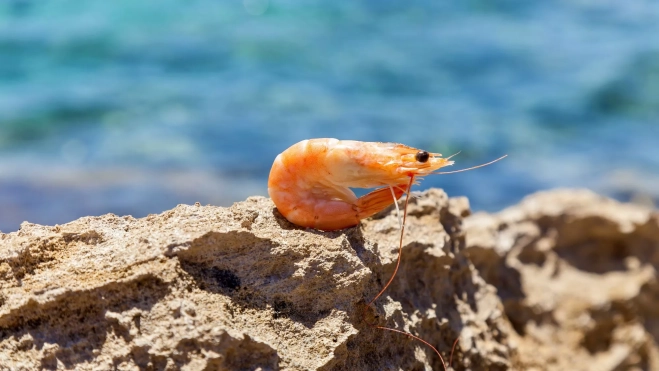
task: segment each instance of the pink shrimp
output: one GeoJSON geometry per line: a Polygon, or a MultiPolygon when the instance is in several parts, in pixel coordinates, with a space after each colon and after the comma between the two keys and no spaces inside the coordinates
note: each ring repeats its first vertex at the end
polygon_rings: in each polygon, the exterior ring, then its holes
{"type": "Polygon", "coordinates": [[[357,225],[361,219],[371,216],[392,204],[406,192],[410,178],[428,175],[442,167],[454,164],[437,153],[431,153],[400,144],[374,142],[342,141],[335,139],[309,139],[295,144],[276,157],[271,170],[268,185],[269,194],[281,214],[291,222],[300,226],[324,230],[337,230],[357,225]],[[358,198],[349,188],[379,188],[372,192],[358,198]]]}
{"type": "MultiPolygon", "coordinates": [[[[398,260],[392,276],[384,287],[365,307],[364,318],[367,308],[381,296],[394,279],[401,261],[403,236],[410,189],[416,178],[433,174],[443,174],[464,171],[488,165],[501,159],[467,169],[441,173],[435,171],[454,162],[442,157],[440,153],[433,153],[396,143],[364,142],[324,138],[305,140],[290,147],[276,157],[269,176],[268,192],[280,213],[288,220],[296,225],[323,230],[335,230],[355,226],[363,219],[371,216],[396,202],[403,194],[407,193],[401,229],[398,260]],[[378,188],[358,199],[350,188],[378,188]]],[[[406,335],[427,345],[438,355],[446,370],[446,365],[439,351],[428,342],[410,333],[369,323],[373,327],[406,335]]],[[[457,338],[451,352],[451,358],[457,342],[457,338]]]]}

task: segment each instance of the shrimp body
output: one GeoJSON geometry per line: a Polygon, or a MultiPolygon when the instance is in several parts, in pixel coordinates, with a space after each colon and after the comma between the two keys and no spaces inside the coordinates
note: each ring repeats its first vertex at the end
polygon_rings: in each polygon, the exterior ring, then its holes
{"type": "Polygon", "coordinates": [[[421,177],[453,163],[437,153],[431,153],[396,143],[345,141],[327,138],[305,140],[293,145],[277,156],[271,169],[268,184],[268,192],[280,213],[288,220],[296,225],[324,230],[333,230],[347,228],[358,224],[360,220],[373,215],[390,205],[406,192],[411,177],[421,177]],[[378,188],[358,199],[350,188],[378,188]]]}

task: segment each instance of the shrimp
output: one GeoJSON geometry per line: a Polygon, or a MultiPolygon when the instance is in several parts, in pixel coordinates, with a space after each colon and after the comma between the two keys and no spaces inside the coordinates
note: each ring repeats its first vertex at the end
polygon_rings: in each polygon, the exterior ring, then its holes
{"type": "MultiPolygon", "coordinates": [[[[427,345],[438,355],[446,371],[446,365],[439,351],[432,345],[419,337],[407,332],[370,323],[366,319],[366,311],[387,289],[395,277],[401,262],[404,230],[410,189],[416,179],[433,174],[445,174],[465,171],[488,165],[505,157],[470,168],[446,172],[436,172],[440,168],[454,164],[449,158],[442,158],[440,153],[432,153],[397,143],[365,142],[327,138],[304,140],[293,145],[277,156],[271,169],[268,182],[268,193],[279,211],[287,220],[299,226],[327,231],[342,229],[358,225],[362,219],[369,217],[393,204],[398,208],[397,200],[407,192],[402,222],[399,215],[401,231],[397,264],[391,277],[381,290],[364,308],[363,318],[371,327],[403,334],[427,345]],[[350,188],[377,188],[359,199],[350,188]]],[[[454,341],[451,357],[459,338],[454,341]]]]}
{"type": "Polygon", "coordinates": [[[288,220],[296,225],[328,231],[342,229],[358,225],[360,220],[371,216],[391,205],[409,189],[408,180],[431,174],[442,167],[454,164],[437,153],[432,153],[396,143],[366,142],[332,139],[309,139],[295,144],[277,156],[270,172],[268,184],[268,193],[282,215],[288,220]],[[377,188],[376,190],[358,198],[350,188],[377,188]]]}

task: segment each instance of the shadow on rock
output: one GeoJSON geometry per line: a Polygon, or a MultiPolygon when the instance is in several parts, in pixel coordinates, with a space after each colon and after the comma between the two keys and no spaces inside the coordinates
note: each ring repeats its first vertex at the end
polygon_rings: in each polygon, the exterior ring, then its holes
{"type": "Polygon", "coordinates": [[[271,308],[276,318],[287,317],[310,328],[319,320],[328,315],[329,311],[315,308],[312,303],[297,300],[296,292],[305,291],[305,277],[294,277],[294,273],[298,270],[298,265],[308,256],[294,249],[282,248],[276,243],[268,239],[256,237],[253,233],[241,231],[231,231],[226,233],[210,232],[192,242],[190,247],[174,253],[179,259],[181,266],[194,280],[198,288],[205,291],[230,297],[235,305],[240,307],[264,310],[271,308]]]}
{"type": "Polygon", "coordinates": [[[276,207],[272,209],[272,215],[273,215],[276,222],[277,222],[281,229],[285,230],[304,229],[306,228],[304,228],[296,225],[287,220],[279,211],[276,207]]]}

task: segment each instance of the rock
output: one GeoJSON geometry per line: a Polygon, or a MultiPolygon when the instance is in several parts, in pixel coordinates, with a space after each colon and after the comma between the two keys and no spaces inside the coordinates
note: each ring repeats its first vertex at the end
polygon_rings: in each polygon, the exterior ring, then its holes
{"type": "Polygon", "coordinates": [[[518,350],[512,368],[525,370],[659,370],[659,286],[657,282],[657,269],[659,265],[659,213],[632,204],[622,204],[587,191],[557,190],[530,195],[518,205],[494,215],[476,214],[466,220],[464,226],[467,237],[467,248],[463,250],[489,284],[495,286],[505,309],[505,314],[515,331],[510,334],[510,342],[518,350]]]}
{"type": "Polygon", "coordinates": [[[391,207],[356,227],[330,233],[300,228],[283,219],[269,199],[254,196],[229,208],[182,204],[170,211],[140,219],[110,215],[83,218],[64,225],[51,227],[24,223],[20,231],[0,236],[0,370],[64,369],[243,370],[443,370],[440,359],[427,345],[401,334],[376,328],[372,324],[411,332],[437,347],[447,360],[454,340],[459,339],[451,366],[457,370],[556,369],[658,369],[659,301],[656,270],[659,259],[659,224],[657,214],[635,206],[620,204],[584,191],[560,191],[533,195],[519,205],[493,215],[470,215],[467,198],[448,198],[443,191],[432,189],[410,200],[400,268],[389,289],[371,306],[366,306],[390,278],[396,266],[400,234],[395,210],[391,207]]]}

